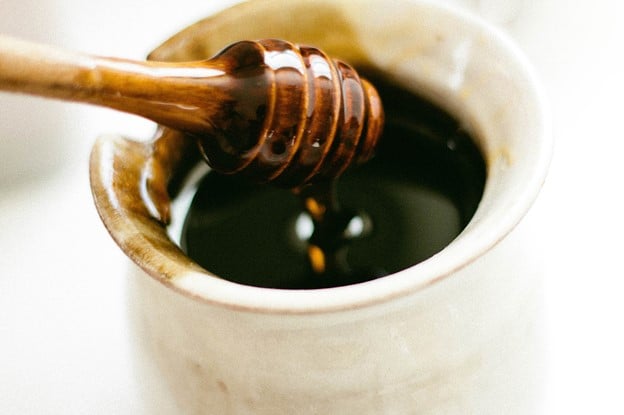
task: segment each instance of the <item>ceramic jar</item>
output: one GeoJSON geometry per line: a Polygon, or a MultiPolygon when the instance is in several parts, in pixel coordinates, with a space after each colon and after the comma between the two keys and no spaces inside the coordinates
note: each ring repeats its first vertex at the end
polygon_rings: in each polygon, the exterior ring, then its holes
{"type": "MultiPolygon", "coordinates": [[[[388,74],[402,87],[420,93],[459,117],[475,135],[488,167],[484,196],[471,222],[457,238],[438,254],[403,271],[362,284],[319,290],[280,290],[239,285],[216,277],[193,262],[177,247],[160,219],[170,211],[166,182],[189,149],[180,143],[177,153],[150,159],[147,145],[116,136],[101,137],[92,152],[91,181],[97,208],[110,233],[134,264],[129,279],[130,312],[137,341],[137,369],[148,401],[156,408],[191,414],[523,414],[534,414],[539,403],[539,324],[541,271],[538,250],[539,235],[527,215],[546,175],[551,145],[544,102],[534,76],[523,55],[506,37],[476,17],[424,1],[391,0],[339,1],[296,0],[292,1],[250,1],[231,8],[187,28],[156,49],[150,57],[161,60],[193,60],[209,57],[226,45],[237,40],[275,37],[316,46],[356,66],[368,66],[388,74]],[[146,162],[155,163],[155,176],[144,178],[141,167],[146,162]]],[[[179,140],[174,133],[166,140],[179,140]]]]}

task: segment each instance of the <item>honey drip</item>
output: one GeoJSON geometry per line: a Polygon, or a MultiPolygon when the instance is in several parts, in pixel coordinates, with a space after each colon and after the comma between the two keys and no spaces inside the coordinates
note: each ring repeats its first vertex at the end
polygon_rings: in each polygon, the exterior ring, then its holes
{"type": "Polygon", "coordinates": [[[347,256],[349,245],[352,241],[365,237],[372,229],[372,222],[365,213],[343,208],[338,201],[337,189],[338,179],[310,183],[304,189],[295,189],[294,192],[302,202],[304,213],[309,218],[311,233],[308,237],[303,237],[306,244],[306,254],[309,265],[318,286],[333,286],[337,280],[341,281],[345,284],[350,284],[381,276],[387,272],[380,270],[356,270],[348,263],[347,256]]]}

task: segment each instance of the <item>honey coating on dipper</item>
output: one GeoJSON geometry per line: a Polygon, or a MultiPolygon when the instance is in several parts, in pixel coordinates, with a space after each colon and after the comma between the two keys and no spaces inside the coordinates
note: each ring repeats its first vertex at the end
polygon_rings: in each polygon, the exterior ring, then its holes
{"type": "Polygon", "coordinates": [[[363,162],[370,158],[381,132],[384,117],[380,99],[374,87],[360,78],[355,70],[343,62],[333,60],[317,48],[297,45],[281,40],[269,39],[256,42],[246,41],[238,42],[226,48],[213,59],[214,64],[226,69],[229,95],[221,104],[220,114],[211,121],[211,132],[197,136],[202,154],[212,168],[226,174],[242,174],[257,182],[271,182],[283,187],[298,187],[312,180],[337,178],[350,164],[363,162]]]}

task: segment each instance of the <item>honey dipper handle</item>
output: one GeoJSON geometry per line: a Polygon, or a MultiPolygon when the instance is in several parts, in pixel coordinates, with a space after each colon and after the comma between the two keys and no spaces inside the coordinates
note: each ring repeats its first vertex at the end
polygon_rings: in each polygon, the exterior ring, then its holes
{"type": "Polygon", "coordinates": [[[209,61],[179,64],[172,63],[135,61],[113,58],[107,58],[69,52],[42,45],[0,35],[0,91],[21,93],[76,102],[89,103],[139,115],[164,125],[187,132],[205,132],[210,130],[210,121],[219,110],[218,101],[211,105],[205,101],[213,90],[217,91],[225,82],[225,74],[218,64],[209,61]]]}

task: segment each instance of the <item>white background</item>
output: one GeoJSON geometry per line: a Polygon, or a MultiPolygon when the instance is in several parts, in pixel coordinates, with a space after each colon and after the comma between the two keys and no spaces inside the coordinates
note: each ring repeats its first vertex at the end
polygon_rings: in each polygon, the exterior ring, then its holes
{"type": "MultiPolygon", "coordinates": [[[[104,132],[118,132],[137,137],[149,137],[154,126],[143,120],[106,110],[0,94],[0,414],[133,414],[142,413],[131,368],[125,312],[124,259],[100,223],[92,203],[87,176],[88,153],[96,136],[104,132]],[[7,132],[8,125],[23,132],[22,140],[12,142],[7,132]],[[16,114],[7,111],[6,102],[27,109],[16,114]],[[40,169],[29,175],[32,165],[28,160],[39,160],[40,169]],[[47,125],[49,116],[61,121],[47,125]]],[[[568,1],[561,0],[487,1],[456,1],[484,14],[514,37],[536,67],[550,100],[556,144],[550,177],[531,214],[541,223],[546,250],[541,253],[548,266],[546,285],[546,317],[548,344],[546,404],[543,414],[624,414],[624,270],[623,263],[624,209],[624,162],[623,102],[624,88],[624,6],[618,0],[568,1]]],[[[76,0],[0,0],[0,31],[77,50],[138,59],[179,29],[223,6],[224,2],[180,0],[87,2],[76,0]]]]}

